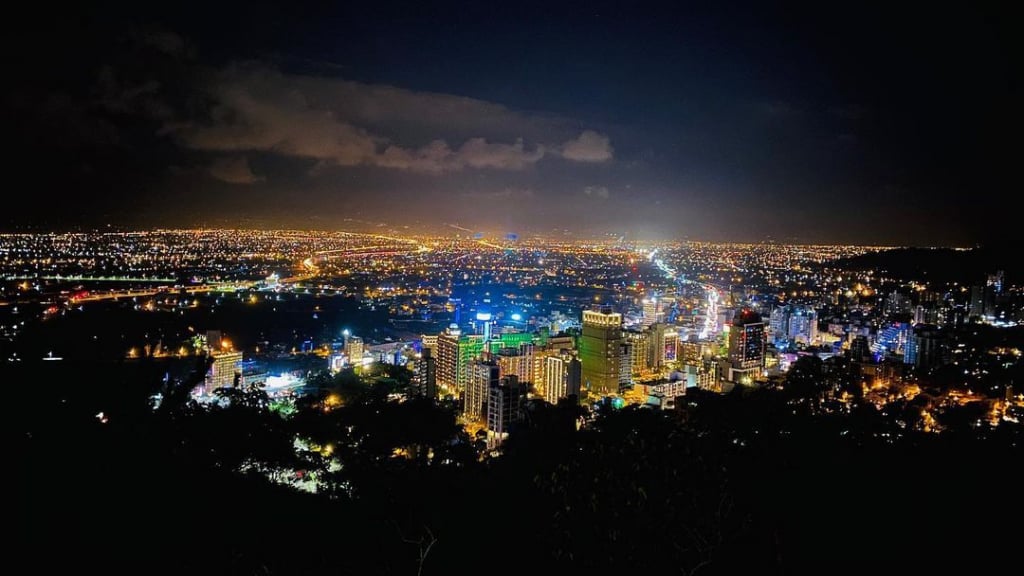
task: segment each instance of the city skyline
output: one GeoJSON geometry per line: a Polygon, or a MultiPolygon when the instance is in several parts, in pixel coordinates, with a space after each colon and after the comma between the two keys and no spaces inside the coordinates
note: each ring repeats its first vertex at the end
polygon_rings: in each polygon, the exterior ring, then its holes
{"type": "Polygon", "coordinates": [[[56,25],[35,13],[6,41],[8,50],[31,47],[14,65],[19,80],[4,106],[16,140],[12,176],[31,201],[0,220],[3,230],[186,227],[439,230],[451,225],[471,232],[537,234],[611,234],[641,241],[682,240],[968,246],[997,242],[1004,235],[990,214],[1012,184],[1009,126],[1016,94],[1006,20],[984,6],[951,13],[865,6],[852,13],[826,7],[729,5],[713,9],[629,10],[599,2],[581,10],[526,6],[498,10],[455,3],[433,9],[326,7],[280,9],[264,3],[160,9],[117,4],[79,8],[56,25]]]}

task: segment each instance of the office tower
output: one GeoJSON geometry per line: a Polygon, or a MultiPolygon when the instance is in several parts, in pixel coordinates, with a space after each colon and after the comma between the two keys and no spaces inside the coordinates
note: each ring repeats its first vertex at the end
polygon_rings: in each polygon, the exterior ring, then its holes
{"type": "Polygon", "coordinates": [[[911,338],[911,328],[909,323],[894,322],[879,330],[876,340],[871,346],[872,353],[879,357],[889,355],[894,355],[905,354],[907,341],[911,338]]]}
{"type": "Polygon", "coordinates": [[[680,343],[680,361],[684,364],[697,366],[703,360],[710,358],[714,355],[716,347],[715,342],[711,341],[688,341],[680,343]]]}
{"type": "Polygon", "coordinates": [[[987,286],[995,295],[999,295],[1003,292],[1004,271],[1000,270],[993,274],[989,274],[987,278],[987,286]]]}
{"type": "Polygon", "coordinates": [[[618,387],[617,392],[621,393],[626,390],[632,388],[634,382],[631,370],[633,344],[626,342],[621,342],[620,347],[621,352],[619,356],[620,362],[618,374],[618,387]]]}
{"type": "Polygon", "coordinates": [[[647,332],[647,339],[645,352],[647,359],[647,366],[650,371],[656,372],[660,371],[664,364],[666,324],[661,323],[655,323],[648,327],[647,332]]]}
{"type": "Polygon", "coordinates": [[[717,334],[719,324],[718,320],[719,310],[718,311],[719,295],[716,289],[709,289],[707,295],[707,304],[704,323],[700,333],[700,339],[706,339],[717,334]]]}
{"type": "Polygon", "coordinates": [[[917,339],[915,335],[912,332],[908,339],[904,348],[903,360],[904,364],[912,365],[916,365],[918,356],[917,339]]]}
{"type": "Polygon", "coordinates": [[[562,351],[559,355],[546,357],[544,364],[544,393],[546,401],[553,404],[562,398],[579,395],[581,376],[581,364],[578,358],[567,351],[562,351]]]}
{"type": "Polygon", "coordinates": [[[648,331],[642,330],[624,329],[622,332],[622,341],[629,344],[629,374],[642,377],[649,373],[648,350],[648,342],[649,336],[648,331]]]}
{"type": "Polygon", "coordinates": [[[364,343],[362,338],[357,336],[350,336],[346,339],[345,346],[345,352],[349,359],[349,363],[354,366],[361,366],[364,353],[364,343]]]}
{"type": "Polygon", "coordinates": [[[463,400],[463,413],[470,420],[481,420],[487,417],[488,411],[488,396],[492,385],[497,385],[500,374],[500,369],[496,362],[488,360],[477,360],[469,363],[467,367],[468,379],[463,400]]]}
{"type": "Polygon", "coordinates": [[[521,383],[530,383],[534,382],[534,363],[533,359],[535,346],[532,344],[522,344],[517,348],[504,348],[500,349],[495,357],[500,367],[502,376],[509,375],[515,375],[521,383]]]}
{"type": "Polygon", "coordinates": [[[869,360],[871,356],[871,351],[869,343],[866,336],[859,334],[853,338],[849,348],[849,358],[854,361],[859,362],[863,362],[869,360]]]}
{"type": "Polygon", "coordinates": [[[646,327],[652,324],[664,321],[664,315],[661,309],[661,302],[656,296],[643,300],[643,309],[642,326],[646,327]]]}
{"type": "Polygon", "coordinates": [[[622,352],[622,319],[621,314],[613,312],[607,307],[599,311],[589,310],[583,312],[582,333],[579,344],[580,358],[582,366],[582,384],[585,390],[600,397],[619,392],[622,352]]]}
{"type": "Polygon", "coordinates": [[[667,328],[663,335],[662,357],[665,362],[674,362],[677,360],[678,356],[679,334],[674,328],[667,328]]]}
{"type": "Polygon", "coordinates": [[[437,348],[436,361],[436,382],[439,388],[450,394],[456,394],[460,392],[458,384],[459,342],[461,332],[456,325],[452,324],[446,331],[438,336],[436,344],[437,348]]]}
{"type": "Polygon", "coordinates": [[[968,312],[970,318],[979,318],[984,314],[985,302],[985,286],[975,285],[970,287],[970,298],[968,312]]]}
{"type": "Polygon", "coordinates": [[[947,364],[949,360],[949,345],[944,333],[934,326],[919,326],[914,331],[914,336],[916,351],[916,359],[915,366],[922,370],[929,370],[947,364]]]}
{"type": "Polygon", "coordinates": [[[817,313],[813,308],[803,307],[796,307],[789,316],[788,321],[787,337],[793,341],[805,344],[813,343],[817,338],[817,313]]]}
{"type": "Polygon", "coordinates": [[[884,308],[885,313],[890,314],[902,314],[910,311],[910,301],[908,297],[895,290],[886,297],[884,308]]]}
{"type": "Polygon", "coordinates": [[[766,336],[764,323],[758,314],[750,310],[745,309],[733,319],[733,323],[729,333],[729,358],[731,366],[730,381],[748,383],[758,376],[765,365],[766,336]]]}
{"type": "Polygon", "coordinates": [[[214,390],[224,387],[234,386],[236,376],[240,378],[241,374],[240,364],[242,361],[242,352],[212,352],[211,354],[213,361],[206,375],[204,382],[204,386],[206,394],[211,394],[214,390]]]}
{"type": "Polygon", "coordinates": [[[791,307],[787,305],[775,307],[770,314],[769,319],[769,334],[773,341],[780,341],[788,338],[788,334],[790,321],[790,315],[792,311],[791,307]]]}
{"type": "Polygon", "coordinates": [[[414,362],[412,384],[414,389],[418,395],[428,398],[434,398],[437,396],[436,373],[436,359],[432,357],[432,350],[429,348],[424,348],[419,356],[414,362]]]}
{"type": "Polygon", "coordinates": [[[494,448],[506,439],[513,425],[520,420],[522,404],[525,398],[524,387],[515,376],[503,376],[498,380],[491,383],[488,394],[486,415],[488,446],[494,448]]]}

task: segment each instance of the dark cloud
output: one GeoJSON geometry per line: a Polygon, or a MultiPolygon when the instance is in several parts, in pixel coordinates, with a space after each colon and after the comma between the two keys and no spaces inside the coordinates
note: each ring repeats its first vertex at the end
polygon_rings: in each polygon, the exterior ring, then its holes
{"type": "MultiPolygon", "coordinates": [[[[521,133],[529,133],[536,139],[556,138],[566,131],[561,120],[511,111],[497,104],[455,96],[411,91],[387,86],[368,85],[334,78],[288,75],[263,66],[251,64],[215,73],[213,82],[207,88],[212,104],[207,118],[171,123],[164,129],[189,149],[218,152],[258,151],[319,161],[340,166],[366,165],[434,174],[471,169],[522,170],[544,158],[548,147],[540,141],[527,145],[521,133]],[[416,145],[414,134],[429,135],[429,141],[416,145]],[[462,133],[475,134],[452,146],[448,140],[458,140],[462,133]],[[513,133],[512,141],[499,141],[513,133]]],[[[599,162],[611,158],[609,138],[590,130],[560,146],[563,158],[583,162],[599,162]]]]}
{"type": "Polygon", "coordinates": [[[245,156],[229,156],[215,159],[208,168],[209,175],[218,180],[234,184],[251,184],[265,180],[265,178],[255,175],[251,169],[248,160],[245,156]]]}
{"type": "Polygon", "coordinates": [[[181,36],[172,32],[164,30],[142,32],[138,36],[143,44],[150,46],[163,53],[175,57],[182,58],[193,57],[195,54],[195,50],[187,40],[181,36]]]}

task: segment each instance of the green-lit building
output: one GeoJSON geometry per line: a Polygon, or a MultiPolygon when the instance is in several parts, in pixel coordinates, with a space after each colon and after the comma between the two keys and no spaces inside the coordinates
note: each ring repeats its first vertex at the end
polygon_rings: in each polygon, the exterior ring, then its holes
{"type": "Polygon", "coordinates": [[[612,312],[610,308],[605,308],[599,311],[589,310],[583,312],[582,335],[579,340],[579,356],[581,364],[582,389],[591,394],[601,396],[618,393],[620,385],[620,374],[622,366],[622,314],[612,312]]]}

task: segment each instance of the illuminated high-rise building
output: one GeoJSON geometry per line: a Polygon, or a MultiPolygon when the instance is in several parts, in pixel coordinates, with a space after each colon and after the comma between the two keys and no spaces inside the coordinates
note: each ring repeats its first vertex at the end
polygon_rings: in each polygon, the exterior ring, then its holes
{"type": "Polygon", "coordinates": [[[618,374],[618,392],[620,393],[633,387],[634,381],[633,375],[631,371],[632,351],[633,345],[629,342],[620,342],[620,354],[619,356],[620,362],[618,374]]]}
{"type": "Polygon", "coordinates": [[[545,357],[543,377],[545,401],[553,404],[566,397],[579,395],[581,376],[581,364],[578,358],[563,350],[561,354],[545,357]]]}
{"type": "Polygon", "coordinates": [[[218,388],[234,386],[236,377],[241,378],[241,364],[243,357],[242,352],[212,352],[211,355],[213,361],[206,375],[204,382],[204,389],[207,394],[211,394],[218,388]]]}
{"type": "Polygon", "coordinates": [[[660,301],[656,295],[643,300],[643,310],[642,325],[645,327],[664,321],[664,315],[661,310],[660,301]]]}
{"type": "Polygon", "coordinates": [[[418,395],[428,398],[434,398],[437,396],[436,373],[436,360],[432,355],[432,350],[429,348],[424,348],[417,359],[414,361],[413,368],[412,386],[418,395]]]}
{"type": "Polygon", "coordinates": [[[349,363],[354,366],[361,366],[364,353],[364,343],[362,338],[357,336],[349,336],[345,342],[345,352],[349,359],[349,363]]]}
{"type": "Polygon", "coordinates": [[[482,420],[488,416],[488,397],[491,387],[498,384],[500,373],[499,366],[495,362],[488,360],[478,360],[469,363],[467,367],[468,378],[463,399],[463,412],[466,417],[473,420],[482,420]]]}
{"type": "Polygon", "coordinates": [[[622,338],[624,342],[629,344],[629,373],[638,377],[646,376],[650,371],[649,354],[649,332],[646,330],[624,329],[622,332],[622,338]]]}
{"type": "Polygon", "coordinates": [[[587,392],[600,396],[616,394],[619,390],[622,354],[622,314],[612,312],[610,308],[605,308],[599,311],[589,310],[583,312],[582,333],[579,343],[579,354],[582,367],[582,385],[587,392]]]}
{"type": "Polygon", "coordinates": [[[522,402],[525,396],[523,386],[514,375],[509,375],[490,382],[486,403],[486,418],[489,446],[493,447],[506,439],[513,425],[519,421],[522,402]]]}
{"type": "Polygon", "coordinates": [[[768,328],[769,334],[773,341],[785,340],[788,336],[788,329],[790,317],[793,309],[788,305],[782,305],[774,308],[770,314],[768,328]]]}
{"type": "Polygon", "coordinates": [[[679,333],[673,328],[667,328],[663,335],[662,357],[664,362],[673,362],[677,361],[678,357],[679,333]]]}
{"type": "Polygon", "coordinates": [[[807,344],[813,343],[818,338],[817,321],[817,312],[812,308],[800,307],[796,307],[789,316],[787,334],[790,339],[796,342],[807,344]]]}
{"type": "Polygon", "coordinates": [[[666,325],[662,323],[654,323],[648,327],[647,334],[648,332],[646,351],[648,371],[659,372],[665,363],[665,336],[667,329],[666,325]]]}
{"type": "Polygon", "coordinates": [[[764,368],[766,357],[766,338],[765,327],[760,315],[750,310],[745,309],[734,318],[729,334],[729,358],[731,366],[730,380],[734,382],[752,382],[764,368]]]}
{"type": "Polygon", "coordinates": [[[701,339],[706,339],[717,334],[719,325],[718,316],[719,312],[718,307],[719,299],[719,295],[716,289],[710,288],[707,293],[707,304],[704,324],[699,335],[701,339]]]}
{"type": "Polygon", "coordinates": [[[986,285],[995,295],[999,295],[1003,292],[1004,276],[1004,271],[999,269],[996,273],[988,275],[986,285]]]}
{"type": "Polygon", "coordinates": [[[969,315],[972,318],[979,318],[984,314],[985,308],[985,297],[986,287],[981,285],[975,285],[970,288],[969,315]]]}
{"type": "Polygon", "coordinates": [[[679,343],[680,355],[680,361],[683,365],[694,366],[699,366],[701,361],[709,359],[715,355],[715,342],[706,340],[704,341],[695,341],[691,340],[679,343]]]}
{"type": "Polygon", "coordinates": [[[443,333],[438,336],[436,344],[437,349],[436,358],[436,382],[439,388],[449,394],[457,395],[460,391],[458,386],[459,342],[461,332],[457,326],[453,324],[443,333]]]}
{"type": "Polygon", "coordinates": [[[503,348],[494,357],[497,361],[501,370],[501,375],[515,375],[522,383],[531,383],[535,381],[534,370],[534,344],[522,344],[517,348],[503,348]]]}
{"type": "Polygon", "coordinates": [[[949,343],[944,332],[936,327],[927,326],[919,326],[914,330],[913,337],[915,341],[915,366],[922,370],[929,370],[949,363],[950,359],[949,343]]]}

